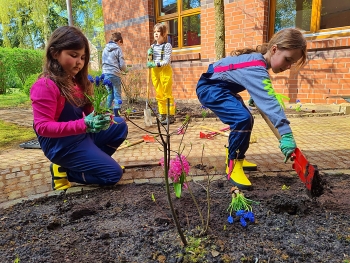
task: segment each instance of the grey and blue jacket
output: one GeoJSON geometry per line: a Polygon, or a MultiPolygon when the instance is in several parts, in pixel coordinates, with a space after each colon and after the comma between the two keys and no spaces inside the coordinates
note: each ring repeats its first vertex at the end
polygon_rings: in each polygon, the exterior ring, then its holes
{"type": "Polygon", "coordinates": [[[290,123],[287,119],[284,111],[273,88],[267,66],[267,62],[261,53],[252,53],[250,54],[245,54],[237,56],[230,56],[222,59],[210,65],[207,72],[203,74],[198,83],[197,88],[205,86],[212,86],[214,85],[223,89],[227,89],[234,94],[247,90],[256,105],[270,120],[277,129],[281,135],[291,132],[290,123]],[[214,72],[215,67],[223,67],[240,63],[254,61],[256,60],[264,62],[266,66],[254,66],[246,67],[234,70],[227,70],[220,72],[214,72]]]}
{"type": "Polygon", "coordinates": [[[124,71],[126,71],[126,64],[124,60],[123,54],[121,48],[114,41],[110,41],[105,47],[102,54],[102,73],[107,74],[112,74],[117,76],[121,74],[124,71]]]}

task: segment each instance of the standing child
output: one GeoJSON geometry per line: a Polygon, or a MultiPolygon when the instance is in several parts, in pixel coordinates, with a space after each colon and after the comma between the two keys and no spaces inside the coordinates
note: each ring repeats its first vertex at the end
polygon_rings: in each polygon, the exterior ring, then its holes
{"type": "Polygon", "coordinates": [[[213,111],[220,119],[224,123],[230,125],[230,130],[226,172],[229,180],[235,185],[241,189],[251,189],[252,185],[246,176],[243,170],[244,166],[254,166],[255,164],[250,163],[245,160],[245,154],[249,147],[249,142],[253,126],[254,120],[250,112],[245,105],[241,97],[238,93],[246,89],[256,105],[270,120],[278,130],[281,136],[280,143],[280,148],[285,157],[285,162],[289,159],[296,147],[291,128],[282,107],[279,103],[280,99],[273,89],[268,71],[269,68],[275,73],[279,73],[291,68],[294,63],[301,67],[306,62],[306,41],[300,30],[289,28],[280,31],[273,36],[269,42],[257,47],[257,49],[248,49],[238,50],[231,56],[222,59],[209,66],[207,73],[202,74],[197,85],[197,95],[201,103],[213,111]]]}
{"type": "Polygon", "coordinates": [[[154,26],[154,36],[155,42],[148,51],[148,56],[154,57],[149,61],[147,63],[147,67],[151,69],[151,74],[152,82],[155,88],[156,92],[156,99],[158,104],[159,118],[162,124],[170,124],[174,123],[175,119],[175,110],[174,99],[172,93],[172,82],[173,84],[172,75],[172,69],[170,65],[171,59],[172,47],[170,43],[167,43],[167,29],[165,24],[159,23],[154,26]],[[171,99],[170,100],[169,118],[167,118],[167,99],[171,99]]]}
{"type": "Polygon", "coordinates": [[[107,100],[107,106],[112,109],[113,100],[114,102],[113,111],[115,116],[119,116],[119,114],[121,107],[122,100],[121,93],[121,80],[120,75],[127,72],[127,68],[124,60],[122,51],[120,47],[123,45],[123,40],[122,36],[120,32],[116,32],[111,35],[111,38],[104,49],[102,55],[102,71],[105,75],[105,79],[109,79],[112,83],[113,87],[113,90],[109,90],[109,94],[107,100]]]}
{"type": "Polygon", "coordinates": [[[78,28],[70,26],[64,26],[55,30],[48,41],[43,72],[40,77],[33,85],[30,92],[34,118],[33,126],[44,154],[52,163],[50,167],[52,178],[52,186],[54,190],[65,190],[71,186],[70,182],[75,182],[83,184],[113,185],[121,179],[123,172],[121,167],[111,156],[127,137],[128,128],[121,116],[113,119],[118,123],[110,126],[112,114],[107,114],[94,115],[92,104],[85,95],[93,95],[93,87],[88,78],[88,69],[90,53],[88,40],[78,28]]]}

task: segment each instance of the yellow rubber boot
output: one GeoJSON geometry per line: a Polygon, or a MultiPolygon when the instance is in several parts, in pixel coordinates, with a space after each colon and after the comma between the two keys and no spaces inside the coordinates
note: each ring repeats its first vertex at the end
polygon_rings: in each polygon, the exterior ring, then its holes
{"type": "Polygon", "coordinates": [[[71,187],[71,183],[68,181],[67,174],[65,171],[61,171],[61,166],[52,163],[50,166],[50,170],[52,177],[52,186],[53,190],[65,190],[71,187]]]}
{"type": "Polygon", "coordinates": [[[248,178],[246,176],[243,169],[243,159],[237,160],[239,159],[235,160],[231,160],[229,161],[229,165],[227,167],[227,177],[230,182],[241,190],[250,190],[252,189],[252,185],[248,178]]]}
{"type": "Polygon", "coordinates": [[[248,171],[257,171],[257,165],[254,163],[250,162],[245,159],[243,161],[243,170],[248,171]]]}
{"type": "MultiPolygon", "coordinates": [[[[254,163],[250,162],[245,159],[243,161],[243,170],[248,171],[257,171],[257,165],[254,163]]],[[[228,161],[228,147],[224,147],[226,148],[226,159],[225,163],[227,167],[228,161]]],[[[226,168],[226,173],[228,173],[228,168],[226,168]]]]}

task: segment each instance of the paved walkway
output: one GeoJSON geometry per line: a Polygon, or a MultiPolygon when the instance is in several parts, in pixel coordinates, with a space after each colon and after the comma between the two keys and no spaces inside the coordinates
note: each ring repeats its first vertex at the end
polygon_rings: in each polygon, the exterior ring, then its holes
{"type": "MultiPolygon", "coordinates": [[[[321,117],[314,116],[309,117],[289,118],[297,145],[312,164],[317,165],[320,171],[325,170],[335,170],[349,172],[350,166],[350,115],[328,116],[324,113],[321,117]]],[[[40,149],[25,149],[19,148],[0,153],[0,204],[13,200],[32,196],[36,197],[50,192],[51,178],[49,172],[49,162],[40,149]]],[[[202,125],[217,129],[226,127],[218,120],[214,119],[194,120],[190,124],[183,140],[181,135],[172,135],[171,140],[171,148],[177,151],[181,142],[184,149],[183,154],[188,155],[188,159],[191,165],[191,175],[195,178],[205,176],[203,171],[193,167],[201,163],[208,166],[215,166],[210,172],[224,179],[225,146],[228,138],[220,134],[211,139],[201,139],[199,135],[200,131],[206,133],[211,131],[201,128],[202,125]]],[[[284,165],[283,156],[278,147],[279,142],[261,117],[256,116],[255,125],[253,131],[253,141],[247,153],[247,159],[257,163],[259,167],[258,172],[249,172],[253,182],[254,174],[279,173],[294,173],[290,162],[284,165]]],[[[144,142],[133,146],[118,150],[113,156],[121,165],[128,165],[157,162],[163,157],[162,146],[158,143],[148,143],[144,142]]],[[[162,181],[162,171],[161,167],[147,168],[140,167],[127,170],[120,183],[150,183],[162,181]]],[[[0,110],[0,118],[5,121],[18,120],[18,124],[31,126],[32,120],[31,110],[22,110],[15,112],[8,110],[0,110]],[[12,117],[15,113],[16,118],[12,117]]],[[[129,135],[127,141],[131,143],[141,140],[143,135],[148,133],[129,123],[129,135]]],[[[182,123],[178,121],[170,127],[174,132],[182,123]]],[[[142,118],[134,121],[144,129],[144,123],[142,118]]],[[[156,131],[156,126],[150,128],[148,134],[156,131]]]]}

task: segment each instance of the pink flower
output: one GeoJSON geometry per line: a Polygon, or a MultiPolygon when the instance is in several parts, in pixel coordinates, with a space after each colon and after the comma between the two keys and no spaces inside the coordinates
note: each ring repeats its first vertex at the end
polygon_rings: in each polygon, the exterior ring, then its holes
{"type": "MultiPolygon", "coordinates": [[[[188,162],[185,156],[181,155],[182,156],[177,155],[175,158],[170,160],[170,167],[168,173],[168,177],[175,183],[179,182],[181,175],[187,176],[188,172],[189,174],[190,167],[188,162]]],[[[159,161],[163,168],[164,166],[164,158],[163,158],[159,161]]]]}

